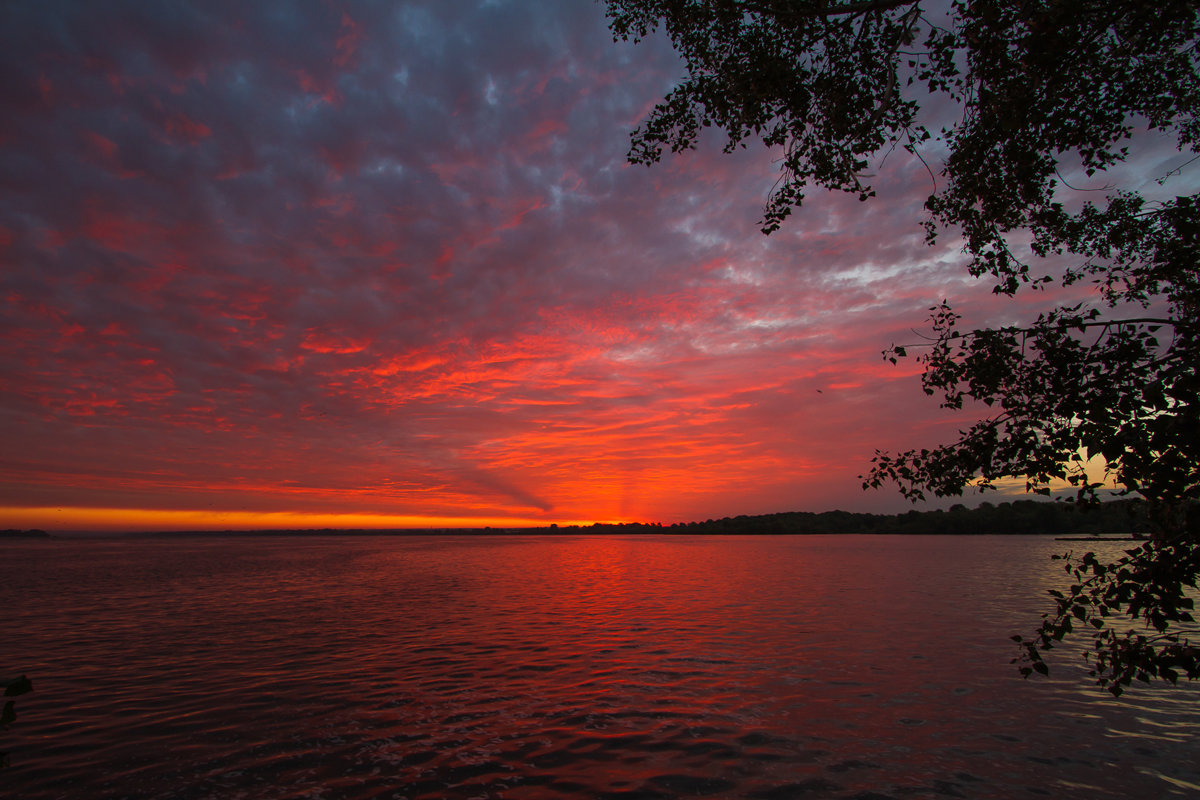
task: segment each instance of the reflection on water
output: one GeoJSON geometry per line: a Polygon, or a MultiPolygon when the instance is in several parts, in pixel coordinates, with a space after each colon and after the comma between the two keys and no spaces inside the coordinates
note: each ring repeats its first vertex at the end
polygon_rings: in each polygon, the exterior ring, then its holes
{"type": "Polygon", "coordinates": [[[1008,635],[1030,632],[1047,606],[1044,590],[1064,576],[1047,558],[1068,545],[1034,537],[509,537],[153,539],[3,543],[4,672],[29,672],[38,691],[21,699],[19,722],[3,735],[15,766],[0,777],[13,797],[30,798],[829,798],[1189,797],[1200,793],[1200,748],[1191,736],[1200,718],[1200,687],[1140,690],[1117,702],[1088,685],[1070,652],[1052,663],[1052,680],[1022,681],[1007,662],[1015,653],[1008,635]]]}

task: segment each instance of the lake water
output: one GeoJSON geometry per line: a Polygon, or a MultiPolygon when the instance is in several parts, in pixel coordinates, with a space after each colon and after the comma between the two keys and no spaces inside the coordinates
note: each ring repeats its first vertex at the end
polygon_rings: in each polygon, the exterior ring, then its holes
{"type": "Polygon", "coordinates": [[[1012,633],[1030,633],[1049,604],[1044,590],[1066,578],[1048,555],[1084,545],[1039,537],[724,537],[558,536],[144,538],[5,542],[0,546],[1,672],[30,674],[37,691],[17,699],[18,720],[0,739],[14,766],[0,774],[0,796],[11,798],[680,798],[1147,798],[1200,796],[1200,686],[1140,689],[1117,701],[1089,684],[1069,651],[1051,662],[1051,679],[1022,680],[1014,671],[1012,633]]]}

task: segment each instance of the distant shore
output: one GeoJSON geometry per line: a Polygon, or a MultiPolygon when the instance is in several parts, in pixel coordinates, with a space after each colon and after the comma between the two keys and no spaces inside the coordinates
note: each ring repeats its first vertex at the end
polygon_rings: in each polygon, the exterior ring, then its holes
{"type": "MultiPolygon", "coordinates": [[[[918,535],[1051,535],[1065,541],[1126,541],[1146,538],[1151,530],[1142,500],[1121,499],[1092,506],[1078,506],[1072,503],[1020,500],[995,504],[986,502],[971,510],[959,504],[946,510],[910,511],[900,514],[879,514],[838,511],[820,512],[791,512],[669,524],[633,522],[531,527],[429,528],[419,529],[296,529],[74,532],[61,532],[65,536],[202,536],[206,537],[289,536],[407,536],[452,535],[456,536],[620,534],[762,535],[855,534],[918,535]]],[[[10,538],[48,537],[48,532],[8,530],[0,534],[10,538]]]]}
{"type": "MultiPolygon", "coordinates": [[[[817,512],[790,512],[751,516],[747,515],[667,525],[656,523],[595,524],[588,526],[552,526],[532,528],[429,529],[422,531],[302,531],[301,535],[331,535],[445,534],[456,535],[622,533],[748,535],[862,534],[913,535],[1053,535],[1058,537],[1115,538],[1123,539],[1148,535],[1151,529],[1142,501],[1125,499],[1089,506],[1079,506],[1073,503],[1023,500],[996,503],[984,502],[975,508],[956,505],[947,510],[909,511],[899,514],[880,514],[841,511],[817,512]]],[[[261,532],[265,535],[281,535],[277,532],[261,532]]]]}
{"type": "Polygon", "coordinates": [[[112,533],[111,536],[164,538],[179,537],[207,538],[292,537],[348,537],[491,536],[516,536],[521,535],[544,536],[595,535],[618,533],[644,535],[648,534],[692,536],[853,536],[876,535],[903,536],[984,536],[993,535],[1032,536],[1054,536],[1055,541],[1076,542],[1128,542],[1147,541],[1147,536],[1124,533],[1084,536],[1060,536],[1044,531],[1023,531],[1006,534],[966,532],[953,533],[889,532],[885,531],[820,533],[779,531],[769,532],[699,532],[683,529],[634,525],[628,526],[598,525],[585,527],[575,526],[552,529],[548,528],[418,529],[332,529],[188,531],[167,531],[112,533]]]}

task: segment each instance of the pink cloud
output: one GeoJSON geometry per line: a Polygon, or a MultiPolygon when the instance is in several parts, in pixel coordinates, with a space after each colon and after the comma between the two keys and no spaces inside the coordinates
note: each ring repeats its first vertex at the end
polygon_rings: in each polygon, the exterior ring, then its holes
{"type": "Polygon", "coordinates": [[[361,27],[347,14],[343,12],[341,19],[342,33],[336,38],[334,62],[337,66],[345,68],[350,65],[356,54],[359,46],[364,37],[364,33],[361,27]]]}
{"type": "Polygon", "coordinates": [[[211,128],[207,125],[192,119],[183,114],[176,114],[166,120],[165,125],[165,130],[169,137],[180,139],[191,145],[195,145],[200,141],[212,136],[211,128]]]}
{"type": "Polygon", "coordinates": [[[317,353],[328,354],[347,354],[363,352],[370,346],[370,340],[354,340],[331,332],[316,330],[309,328],[300,344],[301,348],[317,353]]]}

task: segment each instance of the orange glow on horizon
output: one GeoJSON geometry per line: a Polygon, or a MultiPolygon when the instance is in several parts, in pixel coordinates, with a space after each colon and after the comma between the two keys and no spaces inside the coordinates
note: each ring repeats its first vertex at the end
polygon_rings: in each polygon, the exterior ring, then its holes
{"type": "MultiPolygon", "coordinates": [[[[414,529],[547,528],[552,524],[560,526],[589,526],[598,521],[536,519],[513,517],[461,517],[385,514],[364,514],[342,513],[133,509],[73,507],[0,507],[0,529],[41,529],[49,531],[82,531],[113,532],[217,530],[414,529]]],[[[627,522],[631,520],[599,520],[603,524],[627,522]]]]}

